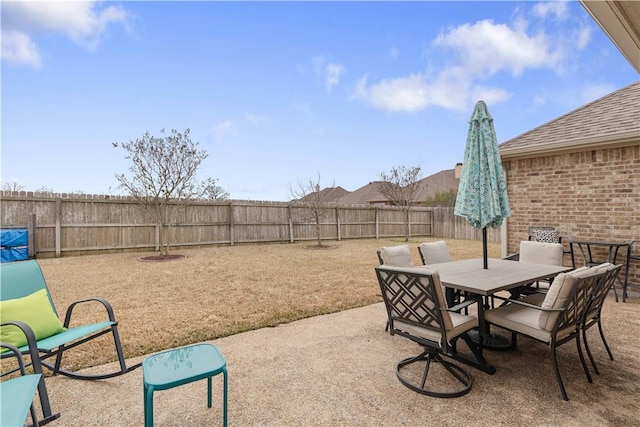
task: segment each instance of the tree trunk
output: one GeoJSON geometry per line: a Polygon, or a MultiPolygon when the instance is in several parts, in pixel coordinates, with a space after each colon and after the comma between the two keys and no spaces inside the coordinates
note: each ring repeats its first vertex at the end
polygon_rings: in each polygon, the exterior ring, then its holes
{"type": "Polygon", "coordinates": [[[405,242],[408,242],[410,237],[410,226],[409,221],[410,215],[410,209],[406,209],[405,212],[405,242]]]}
{"type": "Polygon", "coordinates": [[[317,245],[318,247],[322,246],[321,239],[321,233],[320,218],[318,217],[316,217],[316,231],[317,245]]]}

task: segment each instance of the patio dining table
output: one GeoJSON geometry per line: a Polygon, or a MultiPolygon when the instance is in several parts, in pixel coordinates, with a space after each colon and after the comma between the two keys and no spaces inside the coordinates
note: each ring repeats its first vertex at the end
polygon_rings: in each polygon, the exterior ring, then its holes
{"type": "MultiPolygon", "coordinates": [[[[484,321],[484,311],[487,307],[489,296],[501,291],[507,291],[536,281],[554,277],[560,273],[571,270],[571,267],[489,258],[487,269],[483,269],[483,259],[479,258],[469,259],[435,264],[428,267],[438,271],[442,284],[447,287],[480,296],[484,302],[478,304],[478,317],[480,340],[484,341],[489,332],[484,321]]],[[[484,360],[478,360],[476,364],[469,364],[492,375],[496,369],[484,360]]]]}

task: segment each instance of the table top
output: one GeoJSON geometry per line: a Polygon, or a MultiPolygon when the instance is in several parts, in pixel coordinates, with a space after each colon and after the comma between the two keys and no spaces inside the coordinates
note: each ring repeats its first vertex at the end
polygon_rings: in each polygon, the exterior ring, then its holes
{"type": "Polygon", "coordinates": [[[488,269],[483,269],[483,258],[477,258],[429,265],[427,267],[439,272],[441,282],[448,287],[485,296],[547,278],[556,276],[557,274],[571,270],[571,267],[560,266],[490,258],[488,262],[488,269]]]}
{"type": "Polygon", "coordinates": [[[214,345],[202,343],[164,351],[145,358],[142,365],[144,382],[149,385],[168,388],[214,375],[226,366],[226,361],[214,345]]]}
{"type": "Polygon", "coordinates": [[[622,241],[605,241],[595,240],[569,239],[569,243],[581,244],[599,246],[627,246],[631,243],[627,241],[624,242],[622,241]]]}

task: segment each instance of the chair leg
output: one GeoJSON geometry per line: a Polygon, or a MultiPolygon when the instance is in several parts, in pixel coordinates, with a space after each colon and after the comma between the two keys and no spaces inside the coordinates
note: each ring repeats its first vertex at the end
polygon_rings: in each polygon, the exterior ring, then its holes
{"type": "Polygon", "coordinates": [[[606,350],[608,353],[610,360],[614,361],[614,357],[606,340],[603,332],[602,325],[600,319],[598,321],[598,327],[600,335],[606,350]]]}
{"type": "MultiPolygon", "coordinates": [[[[576,345],[580,360],[582,366],[586,376],[589,383],[593,382],[585,360],[584,355],[582,351],[582,347],[580,343],[580,331],[576,331],[576,345]]],[[[587,347],[586,340],[585,342],[585,347],[587,347]]],[[[590,354],[587,349],[588,354],[589,353],[590,356],[590,354]]]]}
{"type": "Polygon", "coordinates": [[[556,350],[555,343],[552,343],[551,360],[554,371],[555,376],[561,392],[563,400],[567,401],[569,400],[558,368],[556,350]]]}
{"type": "Polygon", "coordinates": [[[583,340],[587,354],[590,360],[592,366],[596,375],[599,375],[599,371],[596,364],[587,341],[586,329],[584,328],[583,327],[582,332],[583,340]]]}

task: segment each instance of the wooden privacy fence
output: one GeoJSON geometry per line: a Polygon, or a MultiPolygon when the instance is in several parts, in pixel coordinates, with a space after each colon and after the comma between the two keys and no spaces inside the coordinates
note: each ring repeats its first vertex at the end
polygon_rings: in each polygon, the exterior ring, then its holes
{"type": "MultiPolygon", "coordinates": [[[[131,198],[119,196],[55,195],[43,195],[21,192],[3,192],[0,211],[2,228],[29,227],[32,240],[30,253],[40,256],[59,256],[66,254],[131,250],[159,250],[159,228],[147,210],[131,198]]],[[[172,247],[184,247],[198,245],[228,245],[254,243],[310,241],[316,238],[315,220],[309,218],[308,211],[304,206],[282,202],[238,201],[196,201],[177,208],[168,229],[169,241],[172,247]]],[[[396,207],[359,205],[338,205],[332,204],[320,211],[321,237],[325,240],[402,237],[405,233],[403,213],[396,207]]],[[[410,213],[410,236],[473,239],[480,239],[480,231],[469,226],[464,219],[453,216],[453,208],[436,208],[414,207],[410,213]]],[[[490,230],[489,241],[499,241],[499,231],[490,230]]]]}

